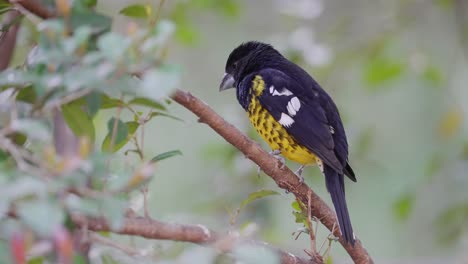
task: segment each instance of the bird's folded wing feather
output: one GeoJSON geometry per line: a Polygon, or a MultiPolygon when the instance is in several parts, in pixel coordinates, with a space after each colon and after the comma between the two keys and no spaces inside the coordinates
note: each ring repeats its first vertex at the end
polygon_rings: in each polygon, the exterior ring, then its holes
{"type": "Polygon", "coordinates": [[[313,97],[318,95],[311,92],[308,93],[308,89],[304,89],[298,82],[280,71],[272,69],[266,69],[258,73],[265,82],[265,88],[263,92],[259,97],[260,102],[269,112],[287,131],[298,143],[304,146],[317,156],[324,162],[339,173],[343,173],[343,168],[344,164],[337,158],[335,151],[334,133],[338,132],[331,126],[324,108],[323,108],[317,99],[313,97]]]}

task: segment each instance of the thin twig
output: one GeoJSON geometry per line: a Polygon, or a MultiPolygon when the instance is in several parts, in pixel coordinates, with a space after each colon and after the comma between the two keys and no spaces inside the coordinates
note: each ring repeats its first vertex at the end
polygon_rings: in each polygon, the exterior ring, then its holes
{"type": "Polygon", "coordinates": [[[155,26],[159,20],[163,5],[164,5],[165,0],[160,0],[157,10],[154,20],[153,22],[152,20],[152,25],[155,26]]]}
{"type": "Polygon", "coordinates": [[[25,172],[32,172],[42,175],[46,173],[42,170],[42,166],[34,166],[34,164],[41,165],[41,162],[29,152],[21,147],[14,144],[12,140],[0,134],[0,148],[9,153],[16,163],[19,170],[25,172]]]}
{"type": "Polygon", "coordinates": [[[147,183],[143,185],[145,186],[141,188],[141,191],[143,195],[143,204],[144,214],[145,218],[150,218],[150,215],[148,207],[148,185],[147,183]]]}
{"type": "Polygon", "coordinates": [[[309,191],[308,205],[307,210],[308,218],[307,216],[307,221],[309,225],[310,230],[309,231],[311,246],[311,251],[313,255],[319,255],[317,254],[316,243],[316,235],[314,231],[312,220],[311,209],[311,205],[312,201],[311,197],[311,193],[309,191]]]}

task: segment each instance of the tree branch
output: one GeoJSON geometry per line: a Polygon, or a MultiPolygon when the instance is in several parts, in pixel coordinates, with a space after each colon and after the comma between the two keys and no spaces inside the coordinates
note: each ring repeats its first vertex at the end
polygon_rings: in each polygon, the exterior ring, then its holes
{"type": "Polygon", "coordinates": [[[31,13],[43,19],[52,18],[50,17],[56,16],[54,12],[50,10],[42,4],[35,0],[10,0],[11,3],[18,4],[31,13]]]}
{"type": "Polygon", "coordinates": [[[119,230],[112,230],[106,220],[101,218],[89,218],[83,215],[75,214],[72,217],[73,222],[80,227],[85,227],[89,230],[98,232],[102,230],[124,235],[140,236],[150,239],[169,240],[187,242],[204,245],[211,244],[222,252],[230,252],[234,247],[240,243],[247,243],[265,247],[273,250],[280,255],[282,264],[324,264],[320,259],[310,260],[298,257],[292,254],[273,247],[267,244],[253,241],[244,240],[232,235],[223,236],[201,225],[185,225],[163,222],[142,217],[127,217],[124,222],[123,227],[119,230]]]}
{"type": "Polygon", "coordinates": [[[15,10],[13,10],[8,12],[5,16],[3,21],[2,26],[9,25],[6,32],[1,32],[0,43],[0,49],[2,56],[0,56],[0,72],[6,69],[10,63],[11,59],[13,56],[14,50],[16,43],[16,38],[20,23],[17,20],[21,18],[21,13],[15,10]]]}
{"type": "MultiPolygon", "coordinates": [[[[253,161],[268,175],[276,182],[279,187],[288,191],[294,194],[296,198],[306,205],[310,204],[311,214],[317,218],[332,232],[334,225],[338,226],[336,219],[335,214],[317,194],[308,187],[306,183],[301,183],[296,175],[286,167],[281,168],[277,160],[265,151],[255,142],[250,139],[232,125],[227,122],[206,104],[191,94],[181,90],[177,90],[172,97],[177,102],[198,116],[200,120],[208,125],[227,141],[237,148],[248,158],[253,161]],[[309,196],[312,201],[309,203],[309,196]]],[[[356,242],[354,246],[345,242],[339,230],[335,228],[334,235],[338,237],[340,242],[354,261],[355,263],[362,264],[374,263],[372,259],[362,244],[360,240],[356,238],[356,242]]]]}

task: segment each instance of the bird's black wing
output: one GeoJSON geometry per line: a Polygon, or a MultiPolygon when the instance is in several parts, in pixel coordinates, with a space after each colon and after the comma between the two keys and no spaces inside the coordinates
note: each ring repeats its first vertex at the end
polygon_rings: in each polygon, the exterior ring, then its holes
{"type": "MultiPolygon", "coordinates": [[[[340,174],[344,174],[347,158],[347,143],[345,147],[339,142],[340,146],[337,146],[335,138],[343,136],[346,144],[346,139],[344,133],[342,126],[338,129],[332,126],[326,112],[328,109],[324,108],[323,104],[320,100],[324,99],[320,94],[303,87],[300,83],[279,70],[271,69],[265,69],[256,74],[261,76],[265,83],[265,88],[263,92],[259,97],[260,102],[269,112],[287,131],[298,143],[304,146],[321,159],[327,165],[340,174]],[[336,133],[343,133],[343,135],[339,135],[336,133]]],[[[331,100],[328,96],[326,99],[331,100]]]]}

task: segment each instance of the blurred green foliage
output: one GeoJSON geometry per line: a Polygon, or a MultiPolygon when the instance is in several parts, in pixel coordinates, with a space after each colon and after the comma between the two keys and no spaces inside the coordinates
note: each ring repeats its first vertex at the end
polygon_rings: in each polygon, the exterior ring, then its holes
{"type": "MultiPolygon", "coordinates": [[[[123,5],[113,13],[102,10],[103,0],[73,0],[68,19],[58,18],[38,23],[22,19],[24,36],[18,46],[14,66],[0,74],[0,88],[4,96],[14,99],[0,105],[0,126],[13,130],[4,137],[45,163],[31,173],[18,170],[15,159],[6,151],[0,151],[1,181],[0,263],[11,263],[11,245],[28,248],[44,240],[53,241],[57,225],[66,226],[71,232],[75,227],[67,224],[70,212],[78,211],[91,216],[107,216],[115,227],[121,225],[124,209],[137,200],[136,189],[152,180],[154,175],[143,175],[146,161],[158,162],[181,153],[177,148],[182,145],[183,156],[158,166],[158,180],[151,186],[157,193],[153,201],[158,217],[207,223],[220,229],[248,229],[257,223],[261,239],[301,252],[309,244],[306,239],[295,241],[290,235],[295,228],[305,231],[307,216],[298,204],[285,195],[252,202],[276,192],[267,177],[256,177],[256,167],[250,163],[233,147],[187,121],[184,114],[168,104],[167,95],[176,87],[187,84],[217,110],[236,103],[234,97],[221,98],[210,88],[216,72],[221,73],[228,52],[241,41],[252,39],[270,41],[291,59],[306,68],[334,98],[346,123],[352,163],[358,175],[358,184],[346,185],[350,209],[356,231],[371,253],[380,259],[411,259],[415,256],[443,257],[446,263],[467,255],[456,250],[465,247],[467,220],[466,176],[468,155],[466,74],[466,61],[458,50],[467,45],[458,35],[456,27],[467,28],[454,22],[455,11],[462,12],[456,0],[368,2],[312,1],[325,7],[318,18],[309,19],[276,10],[278,1],[217,1],[211,0],[165,1],[159,11],[158,2],[108,1],[112,5],[123,5]],[[54,153],[52,111],[61,108],[66,123],[80,139],[80,150],[70,158],[54,153]],[[319,65],[310,65],[304,50],[316,50],[316,42],[324,43],[332,52],[331,60],[319,65]],[[81,187],[112,193],[101,197],[63,196],[63,189],[81,187]],[[315,38],[292,41],[296,28],[307,28],[315,38]],[[13,203],[18,209],[18,219],[12,221],[7,214],[13,203]],[[169,51],[180,62],[176,65],[167,62],[169,51]],[[240,208],[234,224],[230,223],[233,214],[231,208],[240,208]],[[131,21],[122,28],[119,23],[124,15],[131,21]],[[44,172],[52,172],[54,181],[43,179],[44,172]],[[145,129],[146,146],[141,146],[141,130],[145,129]],[[208,16],[218,23],[213,26],[206,22],[208,16]]],[[[260,257],[270,261],[271,253],[259,254],[263,249],[238,249],[234,255],[219,254],[207,249],[201,253],[190,246],[136,241],[135,245],[169,263],[191,259],[208,259],[214,263],[234,263],[233,257],[260,257]]],[[[95,260],[99,263],[132,263],[136,258],[129,260],[113,251],[103,250],[95,260]]],[[[306,181],[327,198],[318,170],[310,167],[306,181]]],[[[46,263],[54,260],[55,255],[50,253],[29,259],[29,263],[46,263]]],[[[340,263],[341,250],[334,246],[328,262],[340,263]]],[[[224,117],[236,121],[243,112],[228,108],[224,117]]],[[[8,2],[0,0],[0,16],[12,8],[8,2]]],[[[87,263],[82,256],[75,254],[72,263],[87,263]]],[[[46,0],[42,3],[55,10],[56,0],[46,0]]],[[[300,5],[289,0],[291,10],[301,11],[300,5]]],[[[245,129],[250,137],[261,141],[252,129],[245,129]]],[[[106,233],[109,239],[128,241],[106,233]]],[[[327,233],[318,231],[327,244],[327,233]]],[[[27,160],[26,167],[35,165],[35,161],[27,160]]],[[[1,27],[3,33],[11,24],[1,27]]]]}

